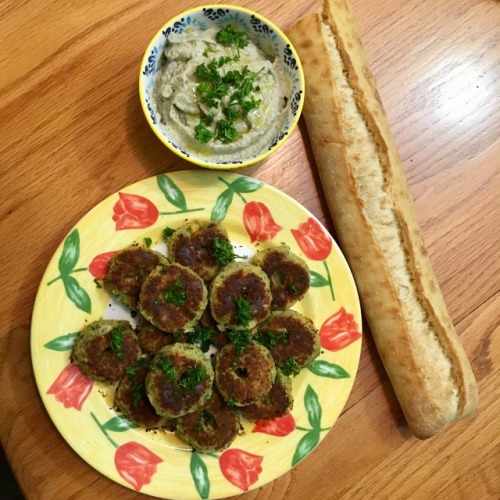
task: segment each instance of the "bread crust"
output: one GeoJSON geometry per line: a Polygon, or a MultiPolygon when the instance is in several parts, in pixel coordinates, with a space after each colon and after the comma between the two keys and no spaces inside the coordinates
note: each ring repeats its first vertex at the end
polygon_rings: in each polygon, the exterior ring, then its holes
{"type": "Polygon", "coordinates": [[[365,315],[384,365],[411,430],[418,438],[425,439],[434,435],[450,423],[474,414],[478,403],[477,385],[469,363],[450,318],[424,245],[402,163],[392,137],[374,79],[368,65],[350,2],[346,0],[325,0],[321,10],[306,16],[287,32],[301,59],[306,79],[305,103],[303,113],[324,192],[340,244],[354,274],[365,315]]]}

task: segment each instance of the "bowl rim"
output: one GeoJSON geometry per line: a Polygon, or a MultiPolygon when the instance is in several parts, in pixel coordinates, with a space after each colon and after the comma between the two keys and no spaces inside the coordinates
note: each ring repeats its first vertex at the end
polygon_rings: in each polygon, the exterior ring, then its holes
{"type": "Polygon", "coordinates": [[[226,170],[230,170],[249,166],[262,161],[280,148],[290,136],[297,126],[303,109],[305,94],[305,79],[302,64],[298,54],[293,44],[284,32],[273,22],[263,15],[251,9],[240,6],[228,4],[204,4],[199,6],[186,9],[171,17],[158,29],[148,44],[141,60],[139,71],[139,97],[143,112],[150,127],[161,142],[176,155],[193,164],[209,169],[226,170]],[[152,50],[158,39],[162,34],[164,30],[176,20],[207,8],[226,9],[242,12],[249,15],[254,15],[271,27],[289,46],[296,61],[298,67],[299,83],[299,87],[302,92],[302,96],[298,103],[298,108],[287,132],[273,147],[250,159],[221,164],[211,161],[204,161],[195,157],[189,156],[171,145],[160,132],[157,126],[152,120],[144,98],[145,91],[144,86],[143,69],[152,50]]]}

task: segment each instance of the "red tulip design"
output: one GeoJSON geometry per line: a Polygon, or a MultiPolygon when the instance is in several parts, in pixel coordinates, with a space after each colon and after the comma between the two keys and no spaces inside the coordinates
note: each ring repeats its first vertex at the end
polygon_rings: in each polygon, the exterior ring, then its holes
{"type": "Polygon", "coordinates": [[[136,229],[148,227],[155,223],[159,216],[159,212],[155,205],[149,200],[139,195],[121,193],[120,191],[118,200],[113,207],[113,214],[112,218],[116,223],[115,230],[136,229]]]}
{"type": "Polygon", "coordinates": [[[123,479],[133,486],[135,490],[140,491],[143,485],[150,483],[153,475],[157,472],[157,465],[164,461],[141,444],[134,442],[129,442],[120,446],[116,451],[114,460],[117,471],[123,479]]]}
{"type": "Polygon", "coordinates": [[[74,408],[79,411],[81,411],[83,404],[87,398],[93,386],[93,381],[85,376],[76,365],[70,362],[63,370],[48,390],[46,394],[51,394],[55,395],[57,401],[63,403],[65,408],[74,408]]]}
{"type": "Polygon", "coordinates": [[[98,279],[104,279],[108,269],[109,262],[116,253],[116,251],[112,251],[97,255],[90,263],[88,269],[93,276],[98,279]]]}
{"type": "Polygon", "coordinates": [[[223,452],[219,459],[219,464],[222,472],[227,480],[239,488],[244,491],[248,491],[249,487],[257,481],[262,469],[261,464],[264,457],[255,455],[240,449],[230,449],[223,452]]]}
{"type": "Polygon", "coordinates": [[[292,234],[303,252],[310,260],[322,261],[326,272],[326,277],[314,271],[311,271],[311,286],[316,287],[328,286],[331,293],[332,300],[335,300],[335,295],[333,289],[333,285],[328,265],[325,259],[329,256],[332,250],[333,242],[332,238],[316,220],[310,217],[307,221],[300,224],[297,229],[291,229],[292,234]]]}
{"type": "Polygon", "coordinates": [[[291,413],[285,414],[287,415],[270,420],[259,422],[257,422],[251,432],[257,432],[264,433],[275,436],[282,437],[286,436],[295,430],[295,421],[291,413]]]}
{"type": "Polygon", "coordinates": [[[273,239],[280,230],[284,229],[275,222],[267,206],[261,202],[252,201],[245,204],[243,212],[243,222],[252,243],[256,241],[261,242],[267,241],[273,239]]]}
{"type": "Polygon", "coordinates": [[[322,261],[328,257],[332,248],[332,239],[315,219],[309,218],[307,221],[299,225],[298,229],[290,229],[301,249],[308,258],[312,260],[322,261]]]}
{"type": "Polygon", "coordinates": [[[337,312],[326,320],[321,327],[319,333],[322,347],[330,351],[336,351],[344,348],[360,338],[362,335],[357,324],[354,320],[354,316],[341,307],[337,312]]]}

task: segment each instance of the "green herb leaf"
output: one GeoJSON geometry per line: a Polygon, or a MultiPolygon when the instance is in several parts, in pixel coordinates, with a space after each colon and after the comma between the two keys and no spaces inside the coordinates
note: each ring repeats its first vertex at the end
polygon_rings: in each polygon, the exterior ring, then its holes
{"type": "Polygon", "coordinates": [[[248,300],[242,297],[236,297],[234,303],[235,301],[235,318],[237,322],[243,326],[247,326],[250,322],[252,318],[252,311],[248,300]]]}
{"type": "Polygon", "coordinates": [[[230,143],[235,141],[239,138],[239,134],[236,129],[230,121],[224,120],[219,120],[216,124],[216,131],[217,135],[216,136],[221,142],[226,143],[230,143]]]}
{"type": "Polygon", "coordinates": [[[173,362],[170,360],[161,358],[154,362],[153,368],[162,371],[166,379],[171,381],[175,381],[175,372],[173,362]]]}
{"type": "Polygon", "coordinates": [[[145,239],[144,237],[144,242],[147,248],[150,248],[152,244],[152,239],[148,237],[146,237],[145,239]]]}
{"type": "Polygon", "coordinates": [[[125,354],[122,349],[123,345],[123,336],[121,327],[116,327],[111,332],[111,339],[109,345],[112,351],[116,356],[120,360],[124,358],[125,354]]]}
{"type": "Polygon", "coordinates": [[[79,258],[80,250],[80,244],[79,233],[77,229],[74,229],[68,236],[65,240],[63,246],[62,253],[59,259],[58,265],[59,271],[62,275],[66,275],[70,274],[74,267],[77,263],[79,258]]]}
{"type": "Polygon", "coordinates": [[[195,139],[199,141],[202,145],[207,143],[215,137],[215,133],[208,129],[205,125],[200,122],[195,127],[195,139]]]}
{"type": "Polygon", "coordinates": [[[236,258],[243,258],[243,256],[239,256],[238,254],[234,253],[233,248],[230,242],[219,238],[215,238],[213,242],[213,251],[217,264],[222,266],[226,265],[231,262],[236,258]]]}
{"type": "Polygon", "coordinates": [[[184,285],[180,279],[176,279],[173,284],[164,294],[164,300],[169,303],[177,307],[184,305],[186,298],[186,293],[184,289],[184,285]]]}
{"type": "Polygon", "coordinates": [[[193,451],[191,455],[190,466],[190,471],[197,491],[201,499],[208,499],[210,494],[210,481],[208,475],[208,470],[206,465],[202,459],[199,454],[193,451]]]}
{"type": "Polygon", "coordinates": [[[170,227],[166,227],[163,231],[163,237],[165,240],[172,236],[175,231],[174,229],[170,227]]]}
{"type": "Polygon", "coordinates": [[[67,297],[75,304],[77,308],[91,315],[91,300],[89,296],[86,291],[82,288],[78,282],[74,277],[67,275],[62,275],[62,279],[67,297]]]}
{"type": "Polygon", "coordinates": [[[157,182],[160,189],[163,193],[167,200],[174,206],[181,210],[186,211],[188,210],[185,197],[181,190],[177,186],[168,176],[164,174],[157,175],[157,182]]]}
{"type": "Polygon", "coordinates": [[[187,337],[189,342],[198,345],[203,352],[207,352],[211,345],[211,329],[199,325],[194,328],[193,332],[188,332],[187,337]]]}
{"type": "Polygon", "coordinates": [[[78,331],[74,333],[69,333],[69,334],[57,337],[45,344],[44,345],[45,348],[56,351],[64,351],[72,349],[75,340],[79,333],[78,331]]]}
{"type": "Polygon", "coordinates": [[[189,391],[193,389],[200,383],[204,381],[207,377],[205,370],[200,366],[194,366],[187,369],[181,376],[178,383],[179,387],[184,391],[189,391]]]}
{"type": "Polygon", "coordinates": [[[295,452],[292,459],[292,468],[296,465],[302,460],[316,447],[319,442],[320,434],[319,430],[313,429],[305,434],[300,440],[297,445],[295,452]]]}
{"type": "Polygon", "coordinates": [[[310,371],[316,375],[329,378],[336,379],[350,378],[350,374],[344,369],[340,365],[330,363],[326,361],[321,360],[317,360],[307,367],[310,371]]]}
{"type": "Polygon", "coordinates": [[[241,31],[235,31],[229,23],[225,28],[218,32],[216,36],[216,41],[221,44],[225,46],[233,46],[238,49],[244,48],[248,45],[249,41],[248,36],[245,32],[241,31]]]}
{"type": "Polygon", "coordinates": [[[245,116],[249,113],[248,112],[259,107],[261,103],[261,100],[256,100],[253,98],[250,99],[245,101],[244,100],[241,104],[241,108],[242,106],[244,116],[245,116]]]}
{"type": "Polygon", "coordinates": [[[299,370],[297,361],[293,357],[289,357],[285,362],[282,368],[282,370],[283,374],[288,375],[296,375],[301,371],[299,370]]]}
{"type": "Polygon", "coordinates": [[[228,330],[227,333],[236,350],[237,354],[241,354],[250,343],[252,339],[252,336],[249,330],[228,330]]]}
{"type": "Polygon", "coordinates": [[[265,330],[257,333],[254,338],[258,342],[270,348],[274,347],[278,343],[288,343],[288,332],[286,331],[274,332],[270,330],[265,330]]]}

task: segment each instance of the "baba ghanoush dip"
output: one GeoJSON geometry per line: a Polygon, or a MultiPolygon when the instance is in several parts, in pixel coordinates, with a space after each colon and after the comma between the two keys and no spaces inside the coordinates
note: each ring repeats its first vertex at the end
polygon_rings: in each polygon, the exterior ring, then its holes
{"type": "Polygon", "coordinates": [[[199,156],[215,161],[233,161],[252,157],[270,145],[279,132],[283,124],[288,91],[284,70],[279,61],[271,62],[256,45],[250,41],[246,33],[234,30],[230,24],[221,30],[213,29],[170,35],[164,54],[165,59],[160,70],[153,95],[160,121],[176,145],[199,156]]]}

